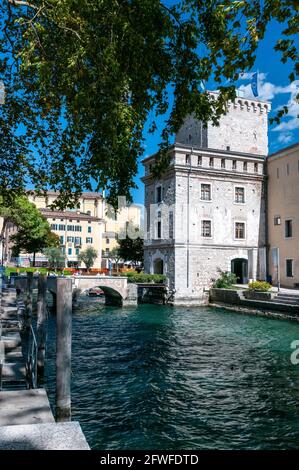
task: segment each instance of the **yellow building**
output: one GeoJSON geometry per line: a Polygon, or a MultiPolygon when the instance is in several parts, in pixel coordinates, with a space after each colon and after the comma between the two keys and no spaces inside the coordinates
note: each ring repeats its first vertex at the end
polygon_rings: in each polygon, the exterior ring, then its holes
{"type": "Polygon", "coordinates": [[[98,251],[99,255],[94,265],[94,268],[107,268],[109,256],[112,249],[118,246],[117,239],[117,235],[124,232],[128,223],[132,226],[136,226],[140,227],[141,219],[141,210],[139,206],[133,204],[130,206],[122,207],[119,211],[115,212],[106,202],[104,194],[93,192],[84,192],[79,199],[77,208],[59,212],[48,209],[54,202],[57,197],[58,193],[49,191],[46,196],[34,195],[29,195],[29,200],[32,202],[43,212],[51,226],[52,230],[59,235],[66,254],[68,266],[77,266],[77,255],[88,245],[92,246],[98,251]]]}
{"type": "Polygon", "coordinates": [[[281,287],[299,287],[299,143],[279,151],[269,156],[267,161],[268,167],[268,236],[270,252],[269,261],[269,271],[274,284],[277,284],[277,280],[280,274],[281,287]],[[279,248],[279,271],[277,268],[273,254],[275,248],[279,248]]]}
{"type": "MultiPolygon", "coordinates": [[[[118,246],[117,241],[117,236],[120,232],[124,237],[127,227],[140,227],[141,219],[141,208],[137,205],[125,206],[116,212],[106,203],[104,194],[93,192],[84,192],[79,199],[77,207],[73,209],[69,208],[62,211],[49,208],[58,196],[57,192],[49,191],[45,196],[29,193],[28,199],[35,204],[50,224],[52,231],[59,236],[62,249],[66,256],[66,267],[85,267],[78,260],[78,256],[88,245],[96,249],[98,256],[92,268],[99,269],[108,267],[108,262],[112,249],[118,246]]],[[[9,241],[11,235],[18,229],[11,223],[6,224],[5,232],[1,229],[2,219],[0,218],[1,239],[0,248],[0,258],[7,264],[12,264],[16,262],[21,265],[29,265],[32,260],[30,254],[22,253],[17,261],[11,258],[12,245],[9,241]]],[[[46,264],[47,260],[42,253],[36,255],[36,265],[46,264]]]]}
{"type": "Polygon", "coordinates": [[[105,222],[105,229],[103,233],[103,239],[102,254],[103,258],[108,259],[111,251],[118,246],[117,239],[118,235],[125,237],[126,235],[128,224],[131,228],[136,227],[141,228],[141,207],[135,204],[125,207],[121,208],[117,213],[113,209],[106,205],[104,218],[105,222]]]}
{"type": "MultiPolygon", "coordinates": [[[[84,263],[78,262],[78,255],[90,245],[97,251],[98,255],[94,263],[93,268],[100,269],[102,264],[102,234],[104,227],[103,195],[99,193],[83,193],[80,199],[77,209],[67,209],[62,211],[49,209],[54,202],[59,194],[55,192],[48,191],[46,196],[30,194],[28,199],[35,204],[40,210],[51,226],[51,230],[59,236],[62,249],[66,257],[66,267],[84,267],[84,263]]],[[[41,254],[36,260],[42,262],[43,260],[41,254]]]]}
{"type": "Polygon", "coordinates": [[[98,255],[92,268],[101,269],[102,253],[102,232],[104,224],[104,220],[79,211],[52,211],[48,209],[40,209],[41,212],[48,221],[51,227],[51,230],[59,236],[62,250],[66,257],[66,267],[84,267],[83,263],[78,262],[78,255],[89,246],[93,247],[97,251],[98,255]]]}

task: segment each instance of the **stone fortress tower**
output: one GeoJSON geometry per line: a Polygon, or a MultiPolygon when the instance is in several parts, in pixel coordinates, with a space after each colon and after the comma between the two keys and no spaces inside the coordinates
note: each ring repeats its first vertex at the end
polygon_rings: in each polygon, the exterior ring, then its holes
{"type": "Polygon", "coordinates": [[[227,114],[221,117],[219,126],[213,126],[210,122],[205,126],[192,116],[188,116],[176,137],[174,145],[169,148],[171,161],[167,172],[158,180],[152,177],[151,170],[155,163],[155,154],[143,160],[145,171],[145,204],[147,220],[147,238],[145,242],[145,272],[167,274],[174,304],[200,304],[205,298],[204,292],[219,275],[219,270],[235,272],[240,283],[244,283],[251,279],[266,279],[265,190],[264,186],[265,174],[265,160],[268,153],[268,114],[271,105],[265,102],[237,97],[235,102],[228,104],[227,114]]]}

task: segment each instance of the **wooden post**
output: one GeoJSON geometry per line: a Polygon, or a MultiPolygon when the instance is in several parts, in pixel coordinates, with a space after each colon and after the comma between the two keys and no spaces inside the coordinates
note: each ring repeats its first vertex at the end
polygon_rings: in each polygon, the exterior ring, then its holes
{"type": "Polygon", "coordinates": [[[45,352],[46,338],[46,304],[47,282],[47,275],[40,274],[38,280],[38,286],[37,309],[37,344],[38,348],[37,359],[37,366],[38,376],[39,380],[43,381],[44,377],[45,352]]]}
{"type": "Polygon", "coordinates": [[[71,349],[72,327],[72,283],[71,279],[63,278],[57,278],[57,294],[56,327],[57,332],[56,347],[56,417],[57,421],[69,421],[71,418],[71,349]]]}
{"type": "Polygon", "coordinates": [[[26,321],[26,325],[28,328],[31,324],[32,318],[32,312],[33,292],[33,273],[31,272],[27,272],[27,284],[26,291],[25,306],[26,310],[25,311],[26,321]]]}

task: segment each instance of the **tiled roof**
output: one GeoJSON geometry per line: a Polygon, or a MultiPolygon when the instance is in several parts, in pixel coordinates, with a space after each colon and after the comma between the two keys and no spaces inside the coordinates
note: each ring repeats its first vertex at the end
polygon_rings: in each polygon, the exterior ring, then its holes
{"type": "Polygon", "coordinates": [[[88,214],[82,212],[70,211],[53,210],[44,208],[41,208],[40,210],[42,214],[46,217],[51,218],[77,219],[82,220],[99,221],[103,219],[96,217],[95,217],[88,214]]]}
{"type": "MultiPolygon", "coordinates": [[[[103,198],[103,194],[98,192],[82,192],[81,196],[79,197],[88,198],[99,198],[99,199],[103,198]]],[[[56,191],[47,191],[46,194],[50,196],[58,196],[60,192],[56,191]]],[[[35,193],[35,191],[33,190],[29,190],[29,192],[35,193]]],[[[44,197],[44,194],[42,193],[41,192],[41,196],[44,197]]]]}

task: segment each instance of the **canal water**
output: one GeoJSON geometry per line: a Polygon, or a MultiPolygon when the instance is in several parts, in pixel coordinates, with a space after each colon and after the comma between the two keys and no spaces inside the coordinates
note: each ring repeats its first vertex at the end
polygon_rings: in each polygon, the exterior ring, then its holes
{"type": "MultiPolygon", "coordinates": [[[[299,340],[299,324],[235,313],[213,308],[175,308],[164,306],[143,305],[124,309],[91,304],[82,307],[74,313],[73,325],[72,380],[72,404],[73,420],[79,420],[91,448],[108,450],[117,449],[165,449],[169,450],[202,449],[299,449],[299,365],[292,365],[290,358],[292,351],[290,345],[293,340],[299,340]]],[[[54,402],[55,318],[49,319],[48,363],[47,376],[50,399],[54,402]]]]}

